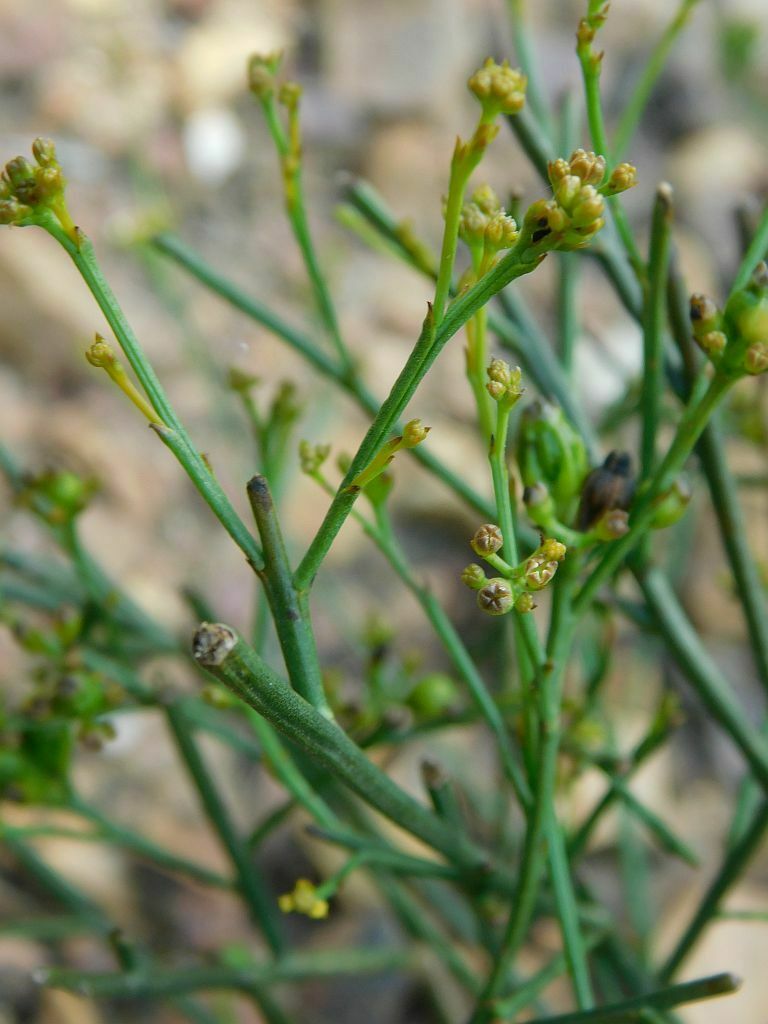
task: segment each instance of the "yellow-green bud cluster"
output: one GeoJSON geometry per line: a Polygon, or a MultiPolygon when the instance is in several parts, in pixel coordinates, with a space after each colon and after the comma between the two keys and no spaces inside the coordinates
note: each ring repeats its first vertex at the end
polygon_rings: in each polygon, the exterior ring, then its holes
{"type": "Polygon", "coordinates": [[[484,119],[491,121],[501,114],[516,114],[524,107],[527,78],[519,69],[512,68],[506,60],[501,64],[496,63],[490,56],[478,71],[471,76],[467,85],[482,104],[484,119]]]}
{"type": "Polygon", "coordinates": [[[56,226],[74,238],[74,227],[67,211],[64,199],[65,181],[56,158],[54,142],[38,138],[31,144],[35,164],[20,155],[7,163],[0,178],[0,224],[37,225],[50,228],[56,226]]]}
{"type": "Polygon", "coordinates": [[[551,200],[541,199],[531,205],[525,215],[524,228],[530,236],[532,245],[542,251],[553,249],[571,250],[586,246],[604,224],[605,196],[615,195],[637,184],[637,170],[629,163],[618,164],[605,184],[606,162],[603,156],[577,148],[568,160],[560,158],[548,163],[548,175],[553,194],[551,200]]]}
{"type": "Polygon", "coordinates": [[[473,551],[492,565],[501,575],[488,579],[480,566],[473,563],[464,569],[461,576],[462,582],[476,593],[479,608],[489,614],[502,615],[514,609],[521,613],[529,612],[536,606],[532,595],[546,586],[552,579],[557,571],[559,564],[566,556],[566,546],[555,538],[543,539],[541,545],[531,555],[516,566],[509,566],[497,553],[503,548],[503,536],[498,527],[492,524],[487,524],[478,528],[471,541],[473,551]]]}
{"type": "Polygon", "coordinates": [[[724,330],[729,341],[721,360],[722,368],[736,377],[742,374],[758,375],[768,371],[768,265],[762,260],[755,269],[747,286],[734,293],[729,299],[723,312],[724,330]]]}
{"type": "Polygon", "coordinates": [[[313,444],[306,440],[302,440],[299,445],[299,457],[301,470],[306,474],[311,475],[317,472],[329,456],[331,448],[330,444],[313,444]]]}
{"type": "Polygon", "coordinates": [[[503,210],[497,196],[489,186],[485,185],[476,190],[462,209],[459,224],[459,236],[469,247],[478,266],[484,265],[486,270],[497,253],[513,246],[517,240],[519,233],[515,220],[503,210]]]}
{"type": "Polygon", "coordinates": [[[276,86],[275,77],[279,69],[282,59],[282,52],[277,52],[270,54],[254,54],[248,59],[247,68],[247,78],[250,91],[261,100],[267,100],[274,94],[276,86]]]}
{"type": "Polygon", "coordinates": [[[732,294],[722,311],[713,300],[704,295],[696,294],[690,298],[690,317],[694,339],[713,363],[729,377],[736,378],[746,375],[758,375],[768,371],[768,265],[763,261],[757,265],[747,285],[732,294]]]}
{"type": "Polygon", "coordinates": [[[512,406],[517,402],[525,390],[522,386],[522,373],[519,367],[512,368],[502,359],[493,359],[487,369],[488,380],[486,387],[488,392],[494,401],[512,406]]]}

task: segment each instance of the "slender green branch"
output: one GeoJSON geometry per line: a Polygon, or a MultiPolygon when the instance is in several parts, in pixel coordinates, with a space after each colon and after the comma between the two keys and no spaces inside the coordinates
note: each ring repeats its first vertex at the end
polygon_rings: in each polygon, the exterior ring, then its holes
{"type": "Polygon", "coordinates": [[[365,436],[336,495],[316,535],[295,574],[295,582],[299,592],[309,587],[320,565],[347,517],[358,494],[349,485],[370,463],[425,375],[451,337],[495,294],[515,278],[532,271],[541,259],[535,256],[531,261],[528,241],[521,236],[521,242],[475,285],[453,303],[438,326],[429,312],[421,334],[405,365],[365,436]]]}
{"type": "Polygon", "coordinates": [[[613,137],[612,153],[617,160],[621,159],[632,139],[642,116],[647,107],[652,93],[663,71],[671,50],[699,0],[681,0],[678,8],[650,55],[630,97],[624,107],[613,137]]]}
{"type": "Polygon", "coordinates": [[[487,857],[465,836],[457,835],[438,818],[406,793],[368,760],[354,743],[335,725],[321,715],[286,685],[229,627],[203,625],[196,635],[194,649],[199,663],[283,733],[314,760],[327,768],[367,802],[396,823],[445,855],[447,859],[466,871],[487,876],[489,871],[487,857]]]}
{"type": "Polygon", "coordinates": [[[764,790],[768,793],[768,752],[765,741],[759,730],[752,725],[734,696],[728,684],[701,646],[695,631],[675,600],[668,579],[657,569],[642,569],[638,568],[637,577],[649,606],[675,659],[679,662],[695,691],[712,716],[728,734],[743,754],[764,790]]]}
{"type": "Polygon", "coordinates": [[[294,689],[327,717],[333,717],[325,696],[316,646],[308,611],[300,602],[294,584],[281,531],[266,476],[256,475],[248,482],[247,491],[263,547],[264,567],[257,570],[265,588],[289,677],[294,689]]]}
{"type": "MultiPolygon", "coordinates": [[[[269,330],[296,351],[322,375],[335,382],[358,403],[361,408],[373,416],[379,411],[380,403],[367,389],[354,369],[341,367],[314,344],[311,339],[290,325],[262,304],[211,268],[201,257],[172,235],[162,234],[153,237],[151,244],[158,250],[227,302],[269,330]]],[[[483,515],[488,515],[488,504],[458,475],[421,446],[408,450],[422,465],[483,515]]],[[[394,424],[393,431],[398,432],[400,424],[394,424]]]]}
{"type": "Polygon", "coordinates": [[[743,835],[728,853],[717,874],[710,884],[690,922],[660,971],[659,976],[662,981],[668,981],[673,977],[696,943],[705,927],[713,920],[726,893],[742,875],[749,862],[759,847],[768,829],[768,801],[763,801],[743,835]]]}
{"type": "Polygon", "coordinates": [[[694,397],[682,416],[674,439],[667,453],[647,487],[632,507],[630,519],[630,531],[620,539],[611,543],[607,550],[583,585],[575,600],[575,610],[580,614],[586,610],[599,589],[610,577],[636,545],[653,517],[655,500],[672,485],[714,411],[733,382],[724,376],[716,374],[698,401],[694,397]]]}
{"type": "Polygon", "coordinates": [[[740,980],[731,974],[721,974],[694,981],[685,983],[610,1005],[591,1010],[574,1013],[570,1013],[532,1020],[529,1024],[626,1024],[633,1021],[642,1021],[644,1010],[667,1010],[678,1006],[735,992],[740,986],[740,980]]]}
{"type": "Polygon", "coordinates": [[[64,233],[51,232],[66,250],[101,309],[150,402],[166,427],[158,427],[158,433],[173,452],[216,516],[247,557],[257,564],[261,560],[257,545],[234,509],[202,457],[194,446],[181,421],[175,412],[124,313],[100,269],[90,240],[78,230],[78,244],[73,243],[64,233]]]}
{"type": "Polygon", "coordinates": [[[657,190],[653,210],[648,265],[648,287],[645,308],[643,339],[643,377],[641,401],[642,415],[641,464],[641,479],[647,479],[655,468],[656,456],[656,439],[660,415],[661,399],[664,380],[663,347],[666,319],[666,298],[670,245],[670,235],[672,212],[672,190],[668,184],[662,183],[657,190]]]}
{"type": "Polygon", "coordinates": [[[118,825],[95,808],[75,795],[70,798],[69,806],[79,815],[97,826],[100,835],[106,840],[117,844],[140,855],[148,858],[159,868],[181,874],[206,885],[228,889],[232,888],[230,880],[221,875],[171,852],[129,828],[118,825]]]}
{"type": "Polygon", "coordinates": [[[517,61],[527,77],[526,102],[531,108],[537,120],[549,134],[551,130],[551,117],[540,76],[538,63],[535,56],[529,30],[529,21],[526,0],[507,0],[509,15],[517,61]]]}
{"type": "Polygon", "coordinates": [[[194,785],[207,817],[227,852],[237,875],[238,886],[253,921],[262,931],[274,955],[282,954],[284,946],[282,935],[278,929],[276,911],[255,865],[251,860],[245,841],[240,838],[222,799],[204,762],[183,711],[177,706],[171,705],[166,708],[166,719],[180,756],[194,785]]]}
{"type": "Polygon", "coordinates": [[[322,978],[397,970],[409,966],[409,955],[403,950],[384,947],[369,950],[354,948],[296,953],[269,964],[257,964],[244,968],[198,966],[191,968],[161,970],[150,968],[131,973],[95,973],[58,969],[46,971],[42,980],[48,987],[68,990],[93,998],[134,999],[164,998],[192,992],[222,990],[257,992],[262,986],[291,982],[298,983],[322,978]]]}
{"type": "Polygon", "coordinates": [[[738,269],[733,281],[730,294],[732,295],[746,286],[757,264],[768,256],[768,205],[767,203],[746,253],[738,269]]]}

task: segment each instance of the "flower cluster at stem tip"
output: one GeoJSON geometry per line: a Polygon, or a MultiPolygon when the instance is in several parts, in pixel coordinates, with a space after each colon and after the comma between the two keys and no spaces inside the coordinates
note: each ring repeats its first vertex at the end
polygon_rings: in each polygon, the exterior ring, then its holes
{"type": "Polygon", "coordinates": [[[0,178],[0,224],[23,226],[37,225],[53,233],[62,232],[77,243],[77,230],[67,209],[65,198],[65,180],[56,156],[55,145],[51,140],[36,138],[32,145],[33,163],[23,156],[18,156],[7,163],[0,178]]]}
{"type": "Polygon", "coordinates": [[[501,530],[494,524],[486,524],[478,528],[470,542],[474,552],[496,570],[500,575],[489,579],[480,565],[473,563],[467,566],[461,574],[462,582],[477,593],[478,607],[488,614],[496,616],[505,614],[514,609],[520,613],[530,612],[536,607],[533,595],[544,588],[554,578],[560,562],[566,557],[566,545],[555,539],[544,539],[536,550],[516,566],[511,566],[500,557],[499,552],[503,549],[504,540],[501,530]]]}
{"type": "Polygon", "coordinates": [[[296,882],[292,892],[281,895],[278,899],[279,908],[284,913],[294,912],[303,914],[315,920],[327,918],[329,911],[329,901],[321,896],[319,888],[306,878],[299,878],[296,882]]]}
{"type": "Polygon", "coordinates": [[[519,237],[518,227],[515,221],[503,208],[496,194],[490,186],[484,185],[474,191],[462,208],[459,224],[459,236],[470,250],[473,266],[482,273],[492,267],[500,252],[513,246],[519,237]]]}
{"type": "Polygon", "coordinates": [[[690,299],[690,317],[694,339],[713,365],[733,380],[745,375],[758,375],[768,371],[768,265],[762,260],[754,270],[747,285],[733,293],[722,310],[707,295],[695,294],[690,299]]]}
{"type": "Polygon", "coordinates": [[[523,225],[530,234],[533,247],[543,251],[552,249],[570,250],[587,246],[604,224],[605,197],[616,195],[634,186],[637,182],[636,168],[627,163],[618,164],[605,182],[606,164],[604,157],[577,148],[568,160],[560,158],[548,163],[548,175],[553,194],[551,199],[541,199],[531,205],[526,212],[523,225]]]}

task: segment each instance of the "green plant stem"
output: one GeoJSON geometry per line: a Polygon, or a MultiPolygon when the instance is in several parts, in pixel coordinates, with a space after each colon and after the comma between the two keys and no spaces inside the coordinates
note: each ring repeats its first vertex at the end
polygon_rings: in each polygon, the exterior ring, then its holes
{"type": "Polygon", "coordinates": [[[567,867],[563,862],[564,849],[556,847],[558,826],[553,806],[560,733],[560,710],[565,662],[572,640],[574,623],[570,611],[575,572],[573,561],[566,560],[559,570],[545,663],[540,664],[537,680],[540,730],[539,763],[533,805],[528,818],[521,864],[511,910],[499,950],[472,1020],[472,1024],[486,1024],[493,999],[497,997],[527,931],[534,909],[549,845],[550,851],[550,869],[555,876],[553,880],[569,967],[578,999],[590,1003],[591,995],[583,945],[579,933],[571,929],[573,894],[567,867]],[[552,861],[553,846],[556,857],[552,861]]]}
{"type": "Polygon", "coordinates": [[[295,690],[328,718],[334,717],[325,696],[315,640],[307,608],[302,604],[295,589],[281,530],[266,476],[256,475],[247,483],[247,492],[262,544],[264,561],[263,568],[255,567],[265,588],[289,677],[295,690]]]}
{"type": "Polygon", "coordinates": [[[445,204],[444,218],[445,222],[434,297],[432,309],[435,323],[439,325],[443,318],[452,283],[458,239],[459,223],[467,184],[473,167],[462,151],[463,144],[458,139],[451,163],[448,192],[445,204]]]}
{"type": "MultiPolygon", "coordinates": [[[[309,226],[303,182],[302,151],[300,141],[293,147],[286,133],[279,115],[274,92],[260,100],[265,119],[280,160],[283,179],[285,207],[289,222],[303,259],[316,305],[323,323],[342,366],[349,368],[353,363],[350,354],[343,340],[331,294],[316,253],[309,226]]],[[[289,117],[295,118],[295,126],[298,132],[298,110],[289,113],[289,117]]]]}
{"type": "MultiPolygon", "coordinates": [[[[579,328],[577,301],[579,274],[579,256],[575,253],[562,252],[557,254],[557,313],[559,336],[559,357],[567,380],[572,382],[574,352],[579,328]]],[[[562,101],[560,125],[560,149],[563,154],[571,153],[576,146],[579,134],[579,112],[574,94],[568,90],[562,101]]]]}
{"type": "Polygon", "coordinates": [[[484,877],[489,876],[488,857],[465,836],[457,835],[438,818],[406,793],[367,759],[357,746],[334,724],[326,719],[285,684],[255,653],[242,639],[238,639],[219,664],[212,663],[210,657],[199,661],[206,669],[291,740],[311,758],[329,770],[368,803],[400,826],[440,852],[451,862],[472,875],[478,872],[484,877]]]}
{"type": "Polygon", "coordinates": [[[538,122],[547,133],[551,132],[551,118],[540,77],[538,63],[535,58],[530,34],[526,0],[507,0],[507,4],[515,51],[518,63],[527,77],[526,104],[530,106],[538,122]]]}
{"type": "MultiPolygon", "coordinates": [[[[577,44],[577,53],[582,71],[587,117],[593,147],[596,153],[604,156],[609,168],[614,164],[605,127],[600,90],[600,80],[602,64],[602,55],[596,53],[591,43],[581,44],[577,44]]],[[[632,265],[642,282],[644,274],[644,265],[618,196],[608,197],[608,204],[619,235],[632,265]]]]}
{"type": "MultiPolygon", "coordinates": [[[[768,693],[768,604],[754,555],[749,547],[747,525],[739,498],[737,482],[728,464],[719,413],[715,413],[701,436],[697,449],[707,481],[722,543],[734,578],[736,594],[743,609],[752,652],[759,678],[768,693]]],[[[668,298],[673,336],[681,355],[690,382],[695,374],[698,361],[691,338],[687,288],[675,260],[670,267],[668,298]]]]}
{"type": "Polygon", "coordinates": [[[230,990],[249,993],[258,992],[261,986],[351,975],[397,970],[409,966],[409,955],[402,950],[383,947],[369,950],[356,948],[316,951],[292,954],[275,963],[251,965],[245,968],[197,966],[192,968],[162,970],[153,968],[138,971],[132,974],[118,973],[95,973],[54,969],[46,972],[45,984],[49,987],[63,989],[94,998],[133,999],[154,999],[201,991],[230,990]]]}
{"type": "MultiPolygon", "coordinates": [[[[162,234],[153,237],[151,244],[197,280],[254,321],[261,324],[295,350],[322,375],[332,380],[354,399],[361,408],[373,416],[378,412],[380,403],[367,389],[353,368],[345,369],[324,353],[304,334],[291,326],[262,304],[211,268],[200,256],[172,235],[162,234]]],[[[455,474],[423,447],[408,450],[422,465],[483,515],[487,514],[488,506],[459,475],[455,474]]],[[[399,433],[399,425],[395,424],[393,430],[399,433]]]]}
{"type": "Polygon", "coordinates": [[[685,983],[600,1008],[574,1013],[570,1013],[532,1020],[529,1024],[625,1024],[625,1022],[643,1021],[642,1013],[646,1010],[665,1010],[689,1003],[732,993],[740,987],[740,981],[731,974],[722,974],[685,983]]]}
{"type": "Polygon", "coordinates": [[[656,568],[638,568],[637,577],[648,605],[655,617],[666,643],[688,678],[699,697],[714,718],[728,734],[741,751],[764,790],[768,793],[768,754],[764,737],[751,723],[734,697],[727,682],[702,649],[695,632],[677,604],[667,578],[656,568]]]}
{"type": "Polygon", "coordinates": [[[672,443],[664,458],[644,491],[634,504],[630,516],[630,531],[620,539],[611,543],[607,550],[583,585],[574,602],[574,610],[580,615],[586,610],[599,589],[608,579],[633,549],[653,518],[655,500],[671,486],[715,410],[733,382],[721,375],[716,374],[699,400],[694,397],[684,412],[672,443]]]}
{"type": "Polygon", "coordinates": [[[110,932],[112,926],[103,910],[87,895],[48,864],[33,847],[23,840],[11,834],[2,833],[2,843],[18,861],[26,872],[55,899],[61,903],[70,913],[75,915],[91,928],[105,936],[110,932]]]}
{"type": "Polygon", "coordinates": [[[86,820],[97,826],[100,835],[107,841],[116,843],[125,848],[150,859],[152,863],[160,868],[184,875],[203,884],[220,888],[231,889],[231,883],[228,879],[193,862],[170,852],[142,835],[115,823],[97,809],[74,794],[69,801],[70,808],[86,820]]]}
{"type": "Polygon", "coordinates": [[[515,278],[533,270],[540,260],[536,256],[531,260],[527,240],[521,237],[521,241],[490,271],[477,283],[451,305],[438,326],[429,312],[420,336],[400,374],[366,434],[318,531],[295,574],[296,587],[300,591],[309,588],[319,567],[352,508],[358,494],[349,485],[371,462],[427,372],[447,342],[490,298],[515,278]]]}
{"type": "Polygon", "coordinates": [[[521,807],[526,811],[530,806],[531,794],[515,755],[503,717],[464,644],[435,595],[416,580],[407,559],[395,539],[388,516],[383,508],[376,508],[378,530],[363,517],[358,517],[358,521],[368,535],[374,542],[403,582],[419,602],[459,674],[465,683],[478,710],[495,737],[504,773],[511,783],[521,807]]]}
{"type": "Polygon", "coordinates": [[[631,142],[641,118],[646,110],[652,93],[664,68],[671,50],[699,0],[682,0],[678,8],[662,35],[654,47],[647,61],[631,95],[624,107],[613,137],[612,153],[616,160],[620,160],[631,142]]]}
{"type": "Polygon", "coordinates": [[[237,876],[238,887],[252,919],[262,932],[274,956],[282,954],[284,947],[282,935],[278,929],[275,909],[255,866],[252,862],[245,841],[240,838],[222,799],[204,762],[183,711],[173,704],[166,708],[166,719],[180,756],[193,783],[207,817],[227,852],[237,876]]]}
{"type": "Polygon", "coordinates": [[[162,436],[167,445],[172,450],[211,509],[235,542],[252,562],[260,563],[260,552],[256,543],[198,452],[173,408],[126,318],[118,302],[101,271],[90,240],[78,231],[79,245],[75,245],[63,232],[53,235],[68,253],[103,313],[151,404],[165,425],[162,436]]]}
{"type": "Polygon", "coordinates": [[[726,893],[740,877],[760,845],[768,828],[768,801],[764,800],[757,810],[748,828],[728,853],[717,874],[710,884],[689,924],[659,973],[660,981],[669,981],[675,974],[694,946],[704,929],[714,918],[726,893]]]}
{"type": "Polygon", "coordinates": [[[733,280],[730,295],[734,294],[746,286],[757,264],[768,256],[768,204],[766,204],[750,244],[733,280]]]}
{"type": "Polygon", "coordinates": [[[640,459],[642,480],[649,478],[655,468],[656,458],[656,441],[660,415],[662,390],[664,382],[663,347],[666,321],[666,300],[672,212],[671,188],[663,183],[657,189],[652,216],[647,279],[648,283],[644,315],[643,340],[643,374],[641,398],[642,420],[641,455],[640,459]]]}

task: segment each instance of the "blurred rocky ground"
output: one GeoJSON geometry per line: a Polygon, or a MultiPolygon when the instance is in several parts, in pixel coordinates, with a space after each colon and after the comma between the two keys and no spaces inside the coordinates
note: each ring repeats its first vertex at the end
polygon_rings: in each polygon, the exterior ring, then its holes
{"type": "MultiPolygon", "coordinates": [[[[434,245],[441,236],[441,198],[455,134],[467,131],[475,114],[464,81],[485,55],[510,55],[510,36],[501,0],[39,0],[0,6],[0,151],[5,159],[27,150],[34,135],[54,137],[69,180],[70,209],[94,241],[110,281],[196,441],[245,515],[243,483],[256,468],[247,426],[222,382],[230,365],[259,376],[265,401],[283,379],[295,381],[306,407],[299,434],[352,452],[363,434],[365,419],[273,338],[171,268],[146,265],[132,240],[150,222],[167,222],[210,262],[296,324],[316,329],[302,266],[283,216],[276,162],[259,110],[243,86],[247,55],[285,48],[287,69],[302,83],[307,186],[314,230],[345,332],[373,390],[384,396],[418,331],[430,285],[346,234],[333,215],[345,174],[363,175],[434,245]]],[[[67,467],[99,477],[103,488],[82,522],[87,543],[142,605],[172,630],[192,630],[180,589],[189,583],[205,592],[218,617],[243,627],[251,616],[254,580],[166,451],[82,354],[95,331],[109,332],[75,272],[43,232],[11,229],[0,234],[0,436],[30,468],[67,467]]],[[[669,63],[630,153],[642,180],[626,201],[643,237],[656,182],[668,179],[674,188],[681,258],[692,289],[718,294],[738,259],[738,211],[749,219],[767,194],[768,44],[763,0],[702,2],[669,63]]],[[[698,873],[658,864],[657,913],[665,915],[662,941],[673,941],[717,862],[741,767],[693,700],[679,740],[638,778],[638,792],[686,835],[703,860],[698,873]]],[[[241,912],[230,898],[178,883],[109,848],[49,840],[45,855],[156,947],[194,956],[249,933],[241,912]]],[[[120,720],[116,743],[82,760],[82,784],[94,799],[164,843],[221,867],[221,854],[204,825],[156,720],[138,714],[120,720]]],[[[385,609],[403,650],[417,649],[426,666],[442,666],[419,615],[352,523],[337,541],[317,587],[317,623],[324,662],[355,679],[368,615],[385,609]]],[[[741,620],[702,484],[676,541],[689,552],[682,587],[689,612],[757,718],[761,704],[741,620]]],[[[463,629],[477,628],[457,579],[475,524],[436,483],[402,459],[397,465],[397,522],[412,555],[463,629]]],[[[40,942],[3,937],[0,924],[0,1024],[172,1024],[174,1011],[111,1007],[31,987],[29,971],[57,955],[40,942]]],[[[641,339],[596,270],[586,268],[580,307],[584,327],[575,383],[595,417],[615,402],[640,365],[641,339]]],[[[742,995],[684,1013],[688,1024],[759,1022],[768,999],[764,925],[729,922],[713,927],[686,968],[688,977],[730,968],[750,980],[742,995]]],[[[411,414],[433,425],[428,444],[478,487],[487,487],[485,457],[475,437],[458,338],[413,402],[411,414]]],[[[604,31],[604,93],[611,122],[671,13],[665,0],[617,2],[604,31]]],[[[408,990],[368,981],[304,992],[302,1022],[358,1021],[361,998],[370,1024],[420,1020],[408,990]]],[[[675,678],[662,648],[639,650],[628,635],[611,689],[620,738],[636,737],[664,679],[675,678]]],[[[579,85],[572,37],[583,3],[542,0],[530,6],[543,79],[553,102],[579,85]]],[[[766,482],[766,380],[744,383],[731,416],[733,467],[766,482]]],[[[379,941],[382,927],[367,893],[350,890],[351,911],[300,933],[306,943],[379,941]]],[[[513,139],[502,132],[479,179],[533,200],[540,187],[513,139]]],[[[327,500],[294,471],[282,507],[294,552],[300,552],[319,522],[327,500]]],[[[290,887],[304,856],[298,824],[267,848],[267,869],[278,892],[290,887]]],[[[768,566],[766,486],[743,490],[753,551],[768,566]]],[[[230,794],[238,819],[249,823],[280,800],[268,778],[230,794]]],[[[768,909],[768,860],[764,855],[728,901],[738,909],[768,909]]],[[[3,544],[44,549],[39,530],[11,509],[3,495],[3,544]]],[[[552,276],[546,269],[522,289],[546,327],[552,329],[552,276]]],[[[0,885],[0,916],[17,916],[32,899],[8,865],[0,885]]],[[[70,939],[64,951],[72,964],[103,966],[92,943],[70,939]]],[[[5,632],[0,637],[4,681],[24,666],[5,632]]],[[[583,809],[600,789],[590,777],[574,799],[583,809]]],[[[466,741],[456,741],[442,756],[466,762],[466,741]]],[[[596,857],[616,839],[610,828],[597,837],[596,857]]],[[[625,431],[616,441],[633,447],[636,437],[625,431]]],[[[241,1005],[232,1020],[255,1020],[241,1005]]],[[[407,763],[395,768],[410,779],[416,768],[407,763]]],[[[243,766],[219,764],[231,778],[243,766]]]]}

